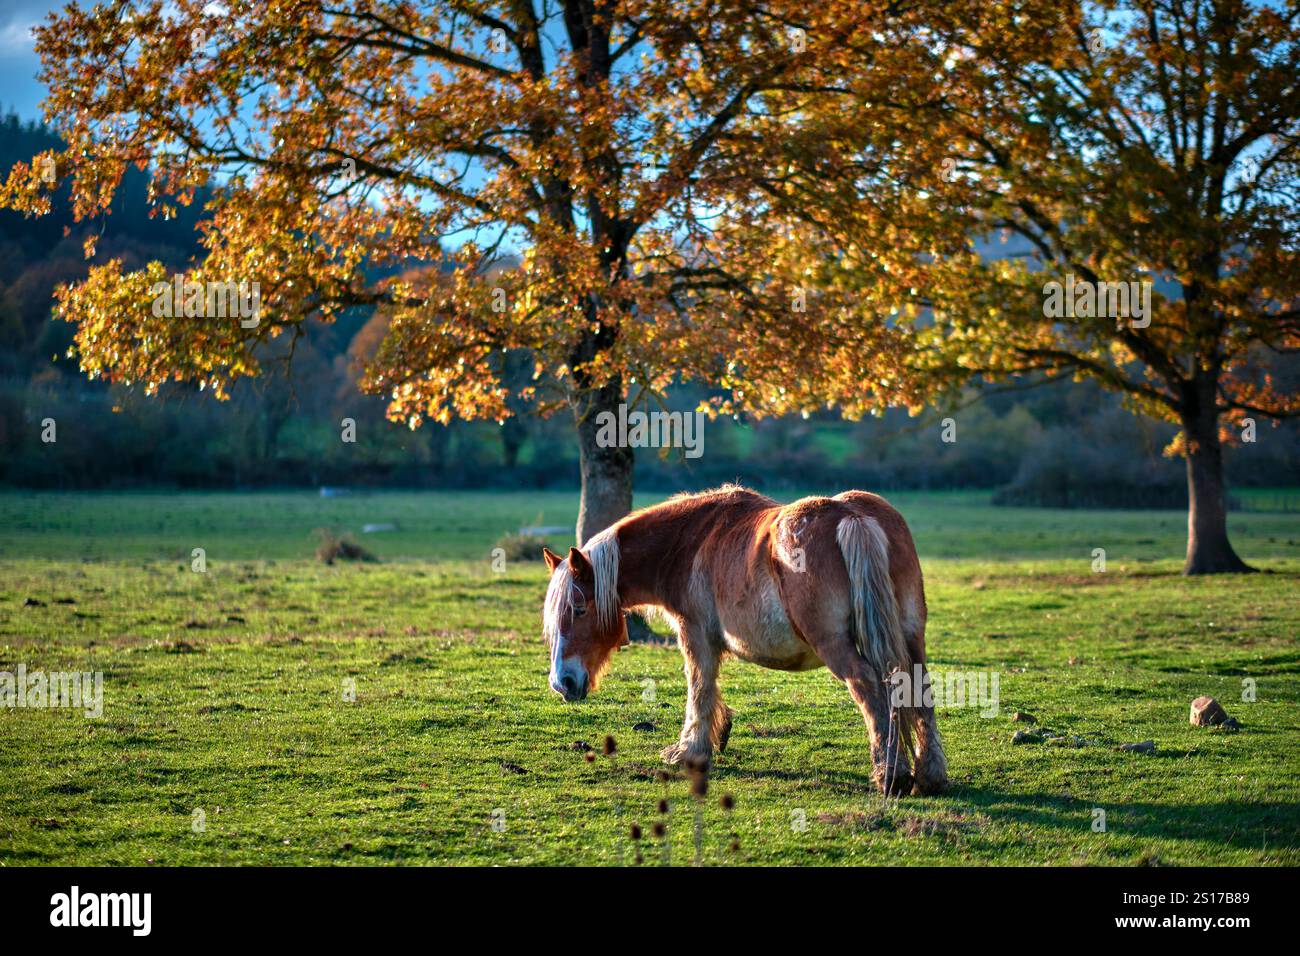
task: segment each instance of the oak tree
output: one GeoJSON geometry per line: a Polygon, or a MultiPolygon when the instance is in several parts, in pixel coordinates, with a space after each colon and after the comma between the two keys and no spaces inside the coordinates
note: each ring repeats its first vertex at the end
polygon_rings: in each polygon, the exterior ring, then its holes
{"type": "Polygon", "coordinates": [[[772,284],[773,262],[795,275],[806,252],[782,224],[770,187],[781,178],[755,146],[784,137],[811,113],[777,108],[789,90],[829,91],[843,74],[872,65],[875,25],[897,14],[889,4],[760,0],[322,0],[111,2],[89,9],[69,5],[37,30],[48,116],[67,146],[14,168],[0,196],[8,206],[41,213],[57,183],[70,177],[78,216],[104,214],[128,165],[151,169],[155,210],[166,216],[211,186],[202,222],[204,251],[185,276],[195,283],[257,283],[261,306],[255,323],[151,308],[153,288],[172,279],[158,262],[132,273],[110,260],[57,294],[60,315],[77,324],[76,351],[88,374],[155,390],[170,380],[197,383],[223,397],[239,377],[259,374],[269,339],[302,334],[308,319],[332,320],[349,307],[384,308],[388,329],[362,384],[388,398],[390,417],[412,425],[458,417],[504,419],[527,403],[569,409],[579,439],[582,485],[578,538],[584,540],[625,513],[631,504],[632,450],[597,441],[597,416],[683,375],[723,384],[740,397],[817,377],[829,341],[889,362],[891,330],[854,325],[832,301],[816,322],[800,314],[790,288],[772,284]],[[512,391],[503,355],[531,354],[533,380],[512,391]],[[519,260],[513,269],[493,269],[508,252],[519,260]]]}
{"type": "MultiPolygon", "coordinates": [[[[1277,370],[1300,349],[1300,6],[1237,0],[1117,0],[1113,2],[992,4],[959,0],[882,26],[882,41],[910,55],[883,84],[878,76],[849,77],[836,110],[824,114],[822,138],[846,145],[820,154],[786,142],[797,179],[834,189],[835,228],[817,233],[836,269],[821,277],[841,294],[853,289],[865,324],[886,316],[910,337],[898,374],[923,394],[961,387],[978,378],[1033,380],[1088,377],[1124,395],[1134,410],[1182,427],[1169,452],[1185,456],[1190,505],[1186,573],[1246,571],[1227,534],[1222,447],[1265,421],[1300,415],[1300,395],[1278,383],[1277,370]]],[[[854,404],[854,384],[847,376],[826,386],[854,404]]]]}

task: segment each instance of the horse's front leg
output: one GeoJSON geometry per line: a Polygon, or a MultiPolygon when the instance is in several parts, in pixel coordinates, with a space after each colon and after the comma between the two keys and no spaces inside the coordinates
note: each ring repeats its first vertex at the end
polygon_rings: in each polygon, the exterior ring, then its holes
{"type": "Polygon", "coordinates": [[[718,678],[722,647],[720,639],[716,640],[704,629],[683,625],[679,633],[679,642],[684,658],[687,683],[687,697],[684,722],[678,742],[664,749],[661,756],[666,763],[705,766],[710,765],[714,748],[725,749],[731,726],[730,712],[722,702],[718,678]]]}

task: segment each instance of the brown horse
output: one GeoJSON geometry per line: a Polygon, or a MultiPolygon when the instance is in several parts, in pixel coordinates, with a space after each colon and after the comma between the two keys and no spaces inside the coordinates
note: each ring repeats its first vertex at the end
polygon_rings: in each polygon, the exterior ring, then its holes
{"type": "Polygon", "coordinates": [[[894,671],[924,674],[926,606],[920,566],[909,530],[900,514],[878,495],[850,490],[833,498],[810,497],[785,506],[744,487],[726,486],[709,492],[680,496],[627,516],[563,558],[547,549],[544,554],[552,573],[542,624],[551,650],[550,686],[568,701],[582,700],[596,685],[614,650],[627,642],[625,609],[655,609],[673,625],[684,659],[689,693],[679,741],[662,752],[668,763],[706,764],[727,745],[732,713],[722,702],[718,681],[720,663],[725,653],[780,671],[826,667],[847,686],[870,731],[874,779],[885,793],[935,793],[947,784],[946,764],[932,708],[919,699],[899,708],[887,682],[894,671]]]}

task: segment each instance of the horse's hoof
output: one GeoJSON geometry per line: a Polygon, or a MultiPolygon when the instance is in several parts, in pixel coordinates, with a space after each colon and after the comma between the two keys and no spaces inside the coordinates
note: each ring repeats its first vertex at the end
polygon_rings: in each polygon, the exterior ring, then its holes
{"type": "Polygon", "coordinates": [[[703,767],[707,769],[711,762],[711,754],[697,749],[692,749],[687,745],[679,742],[663,749],[660,755],[664,763],[674,766],[684,766],[691,769],[703,767]]]}
{"type": "Polygon", "coordinates": [[[934,777],[928,777],[924,775],[916,775],[914,778],[911,793],[916,796],[928,796],[940,794],[948,788],[949,782],[946,776],[934,777]]]}
{"type": "Polygon", "coordinates": [[[882,793],[887,796],[900,796],[910,794],[913,789],[914,781],[910,772],[905,771],[892,774],[887,777],[882,774],[876,774],[876,782],[882,793]]]}
{"type": "Polygon", "coordinates": [[[675,744],[664,748],[661,752],[661,758],[664,763],[674,766],[680,765],[683,761],[685,756],[685,748],[680,744],[675,744]]]}

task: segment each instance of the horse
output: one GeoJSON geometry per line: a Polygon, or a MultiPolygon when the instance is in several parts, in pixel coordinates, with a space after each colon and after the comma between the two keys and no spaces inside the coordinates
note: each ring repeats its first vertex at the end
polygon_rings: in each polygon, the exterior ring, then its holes
{"type": "Polygon", "coordinates": [[[803,671],[825,666],[847,689],[862,713],[870,739],[873,781],[886,794],[936,794],[947,786],[947,766],[928,693],[901,699],[889,689],[903,673],[926,685],[924,635],[927,613],[920,563],[908,528],[900,513],[878,495],[851,490],[832,497],[808,497],[785,506],[748,488],[728,484],[708,492],[684,494],[628,515],[564,556],[542,549],[551,574],[543,608],[543,632],[550,649],[549,687],[571,703],[594,691],[615,650],[628,642],[625,611],[655,612],[672,626],[683,657],[688,688],[684,723],[677,742],[661,752],[665,763],[707,768],[728,743],[733,713],[723,702],[719,686],[719,665],[727,654],[774,670],[803,671]]]}

